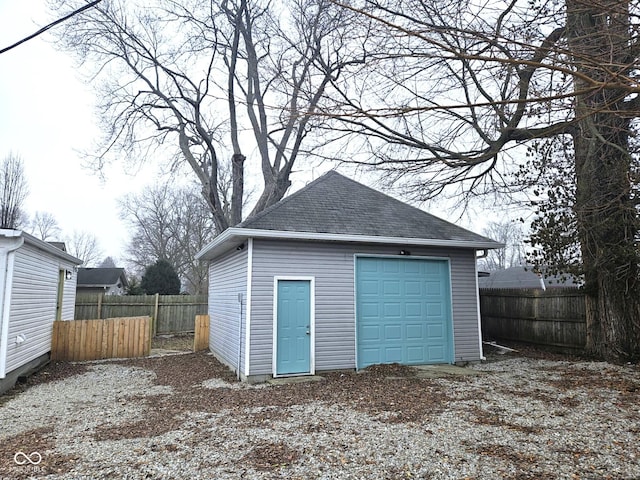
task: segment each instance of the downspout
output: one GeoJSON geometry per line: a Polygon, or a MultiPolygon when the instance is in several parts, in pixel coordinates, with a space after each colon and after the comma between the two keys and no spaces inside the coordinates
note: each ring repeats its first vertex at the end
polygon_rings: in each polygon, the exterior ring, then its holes
{"type": "Polygon", "coordinates": [[[237,374],[237,378],[239,382],[241,377],[241,373],[240,368],[241,370],[242,338],[242,315],[243,297],[243,293],[238,293],[239,311],[239,315],[238,338],[238,347],[237,370],[236,368],[237,374]]]}
{"type": "Polygon", "coordinates": [[[12,283],[15,256],[13,253],[23,245],[24,239],[19,231],[12,231],[13,235],[0,235],[1,240],[3,236],[8,242],[0,248],[0,278],[2,282],[2,288],[0,288],[0,380],[6,377],[6,359],[8,347],[8,337],[12,283]]]}
{"type": "Polygon", "coordinates": [[[245,365],[244,374],[247,379],[250,375],[251,325],[252,293],[253,249],[253,238],[249,238],[247,241],[248,248],[247,249],[247,282],[245,308],[246,308],[245,315],[245,365]]]}
{"type": "Polygon", "coordinates": [[[480,297],[478,278],[478,266],[477,259],[485,258],[488,254],[488,250],[484,249],[482,254],[478,255],[476,251],[474,266],[475,276],[475,286],[477,307],[478,329],[479,352],[481,361],[485,361],[486,359],[483,352],[482,327],[481,322],[480,297]]]}

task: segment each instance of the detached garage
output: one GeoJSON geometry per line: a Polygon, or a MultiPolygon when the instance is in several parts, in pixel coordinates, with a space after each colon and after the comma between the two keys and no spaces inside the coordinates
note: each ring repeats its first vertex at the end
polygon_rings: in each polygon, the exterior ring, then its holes
{"type": "Polygon", "coordinates": [[[310,375],[322,370],[359,369],[378,363],[430,364],[478,361],[483,357],[479,316],[476,262],[477,252],[503,246],[498,243],[440,219],[336,173],[330,172],[266,210],[235,227],[227,229],[199,253],[198,258],[209,261],[209,279],[210,351],[247,381],[260,381],[273,376],[310,375]]]}

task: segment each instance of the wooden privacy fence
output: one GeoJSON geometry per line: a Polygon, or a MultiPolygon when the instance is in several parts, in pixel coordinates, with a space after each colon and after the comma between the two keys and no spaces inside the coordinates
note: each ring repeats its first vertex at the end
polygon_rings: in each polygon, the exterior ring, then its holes
{"type": "Polygon", "coordinates": [[[150,355],[151,341],[151,320],[149,316],[142,317],[62,321],[54,321],[51,352],[51,360],[71,361],[92,360],[110,358],[125,358],[145,356],[150,355]]]}
{"type": "Polygon", "coordinates": [[[195,319],[194,346],[194,352],[208,349],[209,345],[209,334],[210,320],[209,315],[197,315],[195,319]]]}
{"type": "Polygon", "coordinates": [[[118,296],[98,294],[78,294],[76,298],[75,311],[75,319],[95,319],[146,316],[151,316],[153,323],[152,334],[160,334],[190,332],[194,332],[195,328],[194,322],[195,316],[207,313],[207,295],[156,295],[118,296]]]}
{"type": "Polygon", "coordinates": [[[584,348],[586,340],[586,322],[584,293],[576,288],[553,288],[545,290],[531,289],[480,289],[480,303],[483,335],[488,339],[518,341],[573,350],[584,348]]]}

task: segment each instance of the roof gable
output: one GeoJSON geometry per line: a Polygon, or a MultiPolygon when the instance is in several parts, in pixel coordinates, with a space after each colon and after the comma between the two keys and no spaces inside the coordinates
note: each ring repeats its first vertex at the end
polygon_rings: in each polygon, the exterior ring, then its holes
{"type": "Polygon", "coordinates": [[[333,170],[312,182],[305,187],[258,214],[239,224],[237,228],[284,231],[389,237],[414,238],[460,241],[492,241],[484,237],[457,226],[348,178],[333,170]]]}

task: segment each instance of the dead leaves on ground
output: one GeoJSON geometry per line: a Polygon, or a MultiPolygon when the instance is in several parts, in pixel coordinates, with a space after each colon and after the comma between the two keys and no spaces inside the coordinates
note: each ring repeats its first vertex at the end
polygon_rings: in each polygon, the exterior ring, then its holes
{"type": "MultiPolygon", "coordinates": [[[[451,377],[444,381],[416,377],[414,369],[398,365],[371,366],[365,373],[335,372],[324,375],[324,381],[276,386],[258,389],[204,388],[202,382],[215,377],[233,384],[235,380],[234,374],[210,355],[198,353],[166,357],[129,360],[118,362],[128,367],[135,367],[155,372],[155,384],[171,386],[173,393],[145,396],[141,395],[125,398],[127,402],[143,403],[145,412],[139,420],[116,425],[100,425],[92,433],[97,441],[131,438],[150,438],[184,428],[185,422],[194,413],[224,413],[225,421],[240,429],[268,428],[272,422],[286,421],[292,407],[317,403],[340,405],[372,416],[382,423],[411,423],[428,425],[429,418],[452,408],[457,408],[478,424],[498,427],[534,435],[541,432],[541,427],[515,423],[505,414],[485,408],[482,401],[486,391],[472,379],[451,377]],[[459,388],[446,388],[446,382],[455,382],[459,388]]],[[[576,390],[597,391],[604,396],[614,395],[620,404],[638,404],[640,385],[614,368],[595,369],[579,367],[575,363],[541,367],[550,373],[539,385],[522,382],[523,389],[514,390],[501,386],[491,393],[539,401],[554,407],[558,415],[581,404],[580,396],[573,396],[576,390]]],[[[300,460],[305,453],[293,449],[284,442],[264,442],[256,444],[243,459],[256,470],[273,471],[289,466],[300,460]]],[[[478,455],[498,457],[515,465],[531,465],[538,461],[510,447],[482,444],[471,446],[478,455]]],[[[83,373],[89,365],[55,364],[32,380],[31,384],[83,373]]],[[[308,435],[322,434],[342,427],[338,424],[314,422],[310,420],[305,430],[308,435]]],[[[38,448],[54,450],[55,445],[50,441],[50,430],[25,432],[30,440],[39,435],[42,443],[32,443],[38,448]]],[[[206,423],[200,428],[191,428],[188,442],[211,438],[206,423]]],[[[73,463],[73,459],[51,458],[51,468],[66,468],[73,463]]],[[[10,438],[2,445],[9,445],[11,452],[0,451],[4,456],[13,454],[19,438],[10,438]]],[[[403,469],[389,473],[388,478],[407,478],[403,469]]],[[[530,477],[506,476],[505,478],[524,479],[530,477]]]]}
{"type": "Polygon", "coordinates": [[[55,454],[55,440],[53,434],[53,427],[49,426],[26,431],[20,434],[4,439],[0,444],[0,478],[9,478],[18,480],[44,476],[50,474],[60,474],[68,472],[72,467],[77,457],[55,454]]]}
{"type": "Polygon", "coordinates": [[[287,467],[298,460],[300,457],[300,453],[282,442],[272,443],[274,442],[261,442],[254,447],[251,451],[242,458],[242,461],[246,462],[257,470],[272,470],[287,467]]]}

